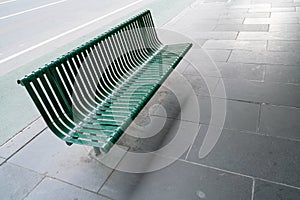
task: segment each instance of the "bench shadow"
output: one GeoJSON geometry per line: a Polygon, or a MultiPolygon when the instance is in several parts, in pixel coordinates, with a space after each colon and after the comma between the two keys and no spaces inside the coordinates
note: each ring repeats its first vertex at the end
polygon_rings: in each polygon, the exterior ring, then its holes
{"type": "Polygon", "coordinates": [[[153,152],[161,148],[169,143],[173,139],[177,132],[178,126],[181,112],[180,105],[175,95],[170,90],[163,86],[162,86],[152,98],[146,105],[140,113],[126,130],[123,136],[119,140],[118,144],[128,147],[130,152],[141,153],[153,152]]]}

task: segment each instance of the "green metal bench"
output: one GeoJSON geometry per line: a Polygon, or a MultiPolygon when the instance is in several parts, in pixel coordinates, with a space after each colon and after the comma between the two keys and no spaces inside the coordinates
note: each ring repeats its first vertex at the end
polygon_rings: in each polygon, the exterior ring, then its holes
{"type": "Polygon", "coordinates": [[[18,83],[25,87],[51,131],[70,146],[72,143],[93,146],[97,154],[101,151],[106,152],[115,144],[122,134],[154,94],[190,48],[192,44],[181,44],[163,45],[159,40],[156,33],[150,12],[147,10],[119,25],[100,36],[92,40],[19,80],[18,83]]]}

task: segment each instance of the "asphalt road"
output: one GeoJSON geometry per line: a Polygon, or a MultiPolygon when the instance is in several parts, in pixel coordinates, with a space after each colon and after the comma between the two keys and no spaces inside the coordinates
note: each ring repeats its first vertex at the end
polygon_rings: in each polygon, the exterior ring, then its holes
{"type": "MultiPolygon", "coordinates": [[[[36,54],[31,57],[37,57],[43,54],[43,51],[38,50],[40,47],[49,46],[48,50],[53,46],[62,45],[62,42],[57,39],[64,39],[67,43],[71,33],[75,33],[76,37],[81,36],[81,35],[75,32],[81,31],[89,26],[95,26],[95,23],[101,24],[101,20],[109,19],[109,16],[121,13],[128,8],[135,6],[143,1],[139,0],[103,0],[100,2],[97,0],[87,0],[83,1],[73,0],[17,0],[15,1],[3,1],[0,5],[0,25],[1,29],[0,34],[0,62],[1,66],[0,70],[0,74],[3,75],[21,66],[19,65],[14,65],[15,60],[22,59],[26,54],[36,50],[36,54]],[[121,10],[118,12],[114,12],[117,10],[121,10]]],[[[25,59],[24,62],[19,62],[23,64],[26,60],[25,59]]]]}
{"type": "Polygon", "coordinates": [[[27,94],[24,88],[16,84],[16,80],[67,52],[102,33],[120,22],[141,11],[147,9],[151,10],[156,26],[160,27],[165,23],[169,21],[187,6],[194,0],[104,0],[87,0],[83,1],[79,0],[0,0],[0,145],[19,132],[34,120],[38,118],[39,114],[27,94]]]}

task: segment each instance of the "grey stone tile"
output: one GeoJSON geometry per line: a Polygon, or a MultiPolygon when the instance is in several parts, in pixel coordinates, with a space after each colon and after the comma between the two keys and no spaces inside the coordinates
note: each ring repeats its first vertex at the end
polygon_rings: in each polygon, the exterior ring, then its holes
{"type": "Polygon", "coordinates": [[[298,189],[287,186],[277,184],[259,180],[255,180],[255,184],[254,195],[253,200],[267,200],[265,199],[279,200],[283,199],[288,200],[293,200],[300,199],[300,190],[298,189]]]}
{"type": "Polygon", "coordinates": [[[291,66],[273,65],[268,65],[266,66],[265,81],[268,82],[274,82],[289,83],[300,84],[300,71],[298,66],[291,66]]]}
{"type": "MultiPolygon", "coordinates": [[[[271,13],[271,18],[277,19],[282,18],[296,18],[300,17],[300,12],[274,12],[276,13],[271,13]]],[[[292,7],[290,7],[294,9],[296,8],[292,7]]]]}
{"type": "Polygon", "coordinates": [[[241,8],[233,7],[235,4],[233,1],[231,5],[227,4],[229,5],[225,5],[225,8],[223,12],[223,14],[244,14],[248,13],[248,8],[241,8]]]}
{"type": "Polygon", "coordinates": [[[185,70],[183,73],[186,74],[196,75],[198,74],[204,76],[218,77],[222,77],[228,79],[245,79],[249,80],[264,81],[265,67],[264,65],[253,64],[235,63],[230,63],[216,62],[214,67],[210,67],[205,68],[201,66],[196,67],[198,66],[189,65],[185,70]]]}
{"type": "Polygon", "coordinates": [[[216,87],[219,80],[219,78],[211,77],[204,77],[192,75],[184,75],[191,86],[196,95],[201,96],[210,96],[214,91],[216,87]]]}
{"type": "Polygon", "coordinates": [[[274,41],[270,40],[269,42],[268,40],[268,50],[273,51],[300,51],[300,41],[274,41]]]}
{"type": "MultiPolygon", "coordinates": [[[[294,1],[292,0],[264,0],[263,3],[267,3],[271,5],[273,4],[271,3],[289,3],[294,1]]],[[[252,4],[253,3],[262,3],[262,1],[260,0],[253,0],[252,4]]]]}
{"type": "Polygon", "coordinates": [[[266,12],[261,12],[259,13],[247,13],[245,17],[248,18],[266,18],[270,17],[270,14],[272,13],[266,12]]]}
{"type": "Polygon", "coordinates": [[[299,134],[300,126],[299,122],[300,118],[300,109],[298,108],[279,106],[266,105],[262,105],[261,110],[261,115],[259,131],[264,134],[274,136],[278,136],[291,139],[295,139],[300,141],[300,136],[299,134]]]}
{"type": "Polygon", "coordinates": [[[227,31],[223,32],[219,31],[214,31],[204,32],[194,31],[196,32],[188,33],[187,34],[196,39],[215,39],[228,40],[232,40],[236,39],[238,32],[234,32],[227,31]]]}
{"type": "MultiPolygon", "coordinates": [[[[225,121],[224,128],[249,131],[256,132],[258,125],[259,110],[259,106],[260,105],[251,103],[234,101],[227,100],[226,117],[225,121]]],[[[215,104],[218,105],[219,98],[214,101],[218,101],[215,104]]],[[[215,124],[218,125],[220,124],[215,124]]]]}
{"type": "MultiPolygon", "coordinates": [[[[218,24],[220,24],[227,25],[225,24],[232,25],[242,25],[244,21],[244,17],[240,18],[221,18],[218,20],[218,24]]],[[[235,31],[237,30],[232,30],[235,31]]]]}
{"type": "Polygon", "coordinates": [[[127,129],[121,140],[122,142],[121,144],[130,147],[129,152],[139,153],[160,152],[160,155],[164,155],[171,156],[175,158],[185,158],[185,154],[189,148],[192,144],[195,137],[198,132],[199,128],[199,121],[196,123],[174,119],[162,117],[154,116],[148,117],[140,117],[131,124],[127,129]]]}
{"type": "MultiPolygon", "coordinates": [[[[223,79],[224,86],[226,91],[226,97],[229,99],[240,100],[245,101],[265,103],[268,103],[276,105],[282,105],[296,107],[300,107],[300,85],[290,84],[275,83],[259,82],[251,81],[240,79],[223,79]]],[[[221,80],[218,84],[214,94],[212,95],[218,97],[222,88],[222,84],[221,80]]]]}
{"type": "Polygon", "coordinates": [[[268,2],[273,3],[287,3],[294,2],[294,0],[272,0],[274,1],[270,0],[267,0],[268,2]]]}
{"type": "Polygon", "coordinates": [[[18,151],[20,149],[27,143],[35,137],[47,127],[43,119],[41,118],[40,118],[34,122],[19,133],[18,134],[3,145],[0,148],[0,156],[4,158],[8,158],[18,151]]]}
{"type": "Polygon", "coordinates": [[[210,77],[205,77],[190,75],[183,75],[177,74],[173,72],[165,82],[162,86],[151,99],[139,115],[149,117],[149,115],[153,115],[179,119],[199,123],[199,118],[195,115],[200,113],[194,111],[200,106],[199,105],[199,97],[204,96],[208,96],[212,94],[220,78],[210,77]]]}
{"type": "Polygon", "coordinates": [[[177,31],[181,33],[188,34],[188,33],[197,31],[198,32],[203,32],[212,31],[215,27],[218,22],[218,19],[199,19],[201,20],[193,21],[177,21],[176,23],[172,24],[170,23],[164,26],[164,28],[171,29],[169,30],[177,31]]]}
{"type": "Polygon", "coordinates": [[[201,96],[208,96],[213,93],[219,79],[214,77],[205,77],[190,75],[179,76],[171,75],[160,89],[156,93],[146,106],[146,109],[143,109],[139,116],[144,117],[142,116],[148,117],[147,121],[150,122],[149,115],[156,116],[160,116],[169,118],[178,119],[198,123],[200,122],[199,115],[200,104],[199,104],[201,96]]]}
{"type": "Polygon", "coordinates": [[[285,32],[299,32],[300,30],[300,24],[271,24],[269,28],[269,31],[272,32],[280,32],[278,31],[285,32]]]}
{"type": "Polygon", "coordinates": [[[219,18],[220,14],[221,10],[220,12],[217,8],[216,12],[211,12],[208,10],[212,8],[205,8],[199,7],[201,8],[191,9],[188,8],[184,11],[185,13],[186,14],[179,19],[178,18],[178,22],[186,22],[188,20],[195,23],[196,19],[202,20],[205,19],[215,19],[217,20],[219,18]],[[192,15],[188,13],[193,13],[192,15]]]}
{"type": "Polygon", "coordinates": [[[1,166],[0,167],[0,178],[1,176],[0,185],[0,189],[1,199],[5,199],[16,200],[22,199],[40,182],[43,178],[43,176],[36,173],[27,169],[6,163],[1,166]]]}
{"type": "Polygon", "coordinates": [[[223,130],[220,137],[210,153],[205,157],[201,159],[199,157],[199,150],[202,144],[204,136],[208,127],[202,126],[188,156],[188,160],[206,165],[211,166],[241,174],[257,177],[294,186],[299,187],[300,183],[300,177],[295,175],[300,173],[299,163],[300,161],[299,155],[300,151],[299,146],[299,142],[282,139],[256,134],[226,130],[223,130]]]}
{"type": "Polygon", "coordinates": [[[300,36],[298,33],[294,32],[240,32],[237,38],[239,40],[300,40],[300,36]]]}
{"type": "Polygon", "coordinates": [[[48,176],[55,177],[70,183],[96,192],[113,170],[105,166],[95,159],[89,157],[88,155],[91,149],[86,146],[76,145],[68,146],[47,129],[43,133],[36,138],[24,148],[12,157],[8,162],[36,171],[42,174],[47,174],[48,176]]]}
{"type": "Polygon", "coordinates": [[[50,178],[46,178],[24,199],[29,200],[38,200],[42,199],[45,200],[54,200],[52,199],[59,200],[72,199],[77,200],[81,199],[96,200],[100,199],[103,200],[108,200],[108,199],[104,197],[97,194],[93,193],[87,191],[57,180],[50,178]]]}
{"type": "Polygon", "coordinates": [[[224,3],[228,1],[225,0],[204,0],[204,3],[214,3],[219,2],[217,3],[221,2],[224,3]]]}
{"type": "MultiPolygon", "coordinates": [[[[257,104],[244,102],[234,101],[224,99],[207,97],[198,97],[197,101],[197,105],[194,105],[190,108],[191,112],[184,111],[185,107],[181,109],[177,101],[176,97],[172,97],[169,95],[164,97],[163,101],[159,104],[163,107],[160,109],[156,109],[151,115],[172,118],[180,120],[185,120],[190,121],[196,123],[211,124],[217,126],[223,126],[228,129],[241,130],[256,132],[258,127],[259,105],[257,104]],[[191,117],[196,111],[200,114],[196,116],[191,117]]],[[[163,135],[167,136],[176,133],[177,127],[182,126],[183,128],[186,122],[178,122],[173,120],[156,118],[154,117],[147,117],[142,121],[145,125],[142,126],[140,130],[141,134],[144,133],[147,135],[150,135],[158,132],[157,136],[152,138],[148,141],[153,141],[157,143],[157,144],[164,143],[162,139],[159,139],[159,135],[163,135]],[[158,131],[162,129],[161,133],[158,131]],[[174,129],[175,131],[169,131],[174,129]],[[161,141],[161,143],[155,141],[161,141]]],[[[193,131],[185,131],[190,133],[193,131]]],[[[131,131],[131,128],[127,129],[131,131]]],[[[150,142],[149,145],[153,145],[150,142]]]]}
{"type": "Polygon", "coordinates": [[[228,59],[231,52],[230,50],[219,49],[217,50],[208,49],[207,52],[210,57],[211,57],[212,61],[217,62],[226,62],[228,59]]]}
{"type": "Polygon", "coordinates": [[[272,7],[299,7],[300,6],[300,2],[273,2],[272,5],[272,7]]]}
{"type": "Polygon", "coordinates": [[[191,24],[187,26],[202,25],[217,24],[219,20],[218,17],[214,18],[215,17],[211,18],[205,19],[205,16],[204,18],[200,17],[200,19],[198,18],[197,20],[193,18],[194,19],[190,19],[188,18],[182,19],[182,21],[177,22],[181,24],[179,25],[183,25],[183,24],[187,25],[186,23],[189,21],[191,24]]]}
{"type": "Polygon", "coordinates": [[[239,63],[247,63],[268,64],[273,64],[292,65],[300,65],[300,61],[299,52],[281,52],[261,51],[253,51],[237,50],[233,50],[228,61],[230,62],[239,63]]]}
{"type": "Polygon", "coordinates": [[[189,64],[184,58],[179,64],[179,65],[176,66],[175,70],[180,73],[183,73],[189,64]]]}
{"type": "Polygon", "coordinates": [[[231,8],[247,8],[251,9],[252,7],[252,9],[259,8],[271,8],[271,4],[267,2],[264,2],[264,3],[260,1],[258,2],[257,2],[254,0],[253,2],[249,3],[233,5],[231,5],[231,8]]]}
{"type": "Polygon", "coordinates": [[[207,125],[211,125],[236,130],[243,130],[247,131],[256,132],[258,126],[259,108],[258,104],[243,102],[214,98],[204,97],[199,98],[200,110],[200,122],[207,125]],[[225,121],[222,120],[222,114],[220,110],[224,109],[224,106],[226,108],[225,115],[225,121]],[[215,119],[212,122],[212,114],[215,119]],[[225,122],[223,126],[222,122],[225,122]],[[214,110],[214,113],[211,111],[214,110]]]}
{"type": "Polygon", "coordinates": [[[114,199],[167,199],[205,199],[240,199],[251,200],[251,190],[252,180],[244,177],[230,174],[189,163],[181,161],[177,161],[163,169],[154,172],[142,174],[127,173],[115,171],[100,191],[100,193],[108,196],[114,199]]]}
{"type": "Polygon", "coordinates": [[[0,167],[5,161],[5,159],[0,157],[0,167]]]}
{"type": "Polygon", "coordinates": [[[272,14],[276,12],[293,12],[295,11],[295,7],[275,7],[271,8],[253,8],[249,9],[250,14],[252,12],[272,12],[272,14]]]}
{"type": "MultiPolygon", "coordinates": [[[[172,73],[165,82],[164,85],[172,90],[178,94],[175,95],[179,95],[183,96],[188,94],[185,94],[188,92],[190,96],[193,92],[194,93],[199,96],[208,96],[213,93],[220,78],[216,77],[208,77],[202,76],[202,74],[196,73],[192,75],[186,74],[180,74],[172,73]],[[184,93],[179,90],[183,90],[183,84],[185,84],[190,88],[185,88],[186,92],[184,93]],[[181,79],[180,81],[178,80],[181,79]]],[[[199,67],[196,65],[192,65],[197,68],[199,67]]],[[[194,64],[193,61],[192,64],[194,64]]]]}
{"type": "Polygon", "coordinates": [[[209,51],[206,49],[199,47],[194,46],[196,47],[190,50],[190,51],[184,58],[185,61],[193,65],[194,66],[206,66],[210,67],[210,66],[214,65],[214,63],[221,60],[224,62],[227,60],[230,53],[230,50],[213,51],[209,51]]]}
{"type": "Polygon", "coordinates": [[[244,24],[297,24],[298,22],[298,18],[296,17],[286,17],[284,18],[245,18],[244,24]]]}
{"type": "Polygon", "coordinates": [[[228,24],[219,24],[221,25],[216,25],[215,29],[213,30],[218,31],[268,31],[269,27],[269,25],[267,24],[228,24]]]}
{"type": "Polygon", "coordinates": [[[243,13],[237,12],[232,12],[230,13],[226,13],[220,16],[220,17],[225,18],[243,18],[241,17],[248,18],[265,18],[270,17],[270,13],[268,12],[262,13],[264,12],[257,13],[253,13],[241,12],[243,13]]]}
{"type": "Polygon", "coordinates": [[[248,8],[244,7],[236,7],[232,6],[235,5],[233,1],[233,4],[226,8],[229,9],[224,12],[226,12],[233,13],[231,12],[237,13],[235,12],[243,13],[247,13],[248,12],[248,8]]]}
{"type": "Polygon", "coordinates": [[[219,77],[222,76],[218,74],[218,69],[216,63],[220,63],[219,62],[215,62],[209,57],[207,51],[203,48],[197,52],[199,52],[199,54],[196,52],[191,52],[191,54],[187,55],[186,59],[187,59],[190,64],[185,70],[185,71],[182,73],[187,74],[202,76],[207,76],[207,75],[215,77],[219,77]],[[203,58],[198,58],[201,57],[203,58]]]}
{"type": "Polygon", "coordinates": [[[255,41],[237,40],[207,40],[202,47],[206,49],[232,49],[251,50],[255,50],[259,51],[262,50],[266,50],[267,46],[267,41],[255,41]]]}
{"type": "Polygon", "coordinates": [[[296,7],[296,11],[299,12],[300,12],[300,7],[296,7]]]}

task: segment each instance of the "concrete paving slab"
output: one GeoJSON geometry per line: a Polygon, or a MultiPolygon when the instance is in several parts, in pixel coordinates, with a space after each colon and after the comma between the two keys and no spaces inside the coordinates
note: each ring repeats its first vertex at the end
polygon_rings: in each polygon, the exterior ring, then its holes
{"type": "Polygon", "coordinates": [[[268,64],[295,65],[300,65],[300,57],[298,57],[299,53],[299,52],[296,51],[292,52],[282,52],[262,51],[255,51],[237,50],[233,50],[228,61],[228,62],[239,63],[251,63],[264,64],[268,64]]]}
{"type": "Polygon", "coordinates": [[[55,199],[56,200],[75,199],[102,200],[108,200],[108,198],[102,196],[82,189],[68,184],[55,179],[49,178],[47,177],[24,199],[29,200],[38,200],[42,199],[47,200],[51,200],[55,199]]]}
{"type": "MultiPolygon", "coordinates": [[[[237,38],[237,40],[294,40],[300,40],[300,35],[296,32],[290,31],[292,32],[281,31],[279,32],[240,32],[237,38]]],[[[294,26],[298,26],[297,24],[294,26]]],[[[285,25],[283,25],[283,29],[285,25]]],[[[272,26],[271,24],[270,26],[272,26]]]]}
{"type": "MultiPolygon", "coordinates": [[[[293,2],[293,0],[273,0],[275,1],[269,0],[264,0],[263,4],[264,3],[268,3],[272,5],[272,3],[280,3],[293,2]]],[[[253,0],[253,3],[262,3],[261,0],[253,0]]]]}
{"type": "Polygon", "coordinates": [[[291,107],[279,106],[266,105],[262,105],[261,110],[261,114],[259,131],[264,134],[273,136],[277,136],[290,139],[292,140],[296,140],[300,141],[299,131],[300,127],[299,121],[300,119],[300,109],[291,107]]]}
{"type": "Polygon", "coordinates": [[[251,199],[252,179],[236,175],[228,174],[228,173],[181,161],[177,161],[166,168],[151,173],[139,174],[127,173],[115,171],[100,191],[100,193],[108,196],[114,199],[184,199],[224,199],[251,199]]]}
{"type": "Polygon", "coordinates": [[[33,188],[40,183],[44,176],[30,170],[17,166],[7,163],[6,163],[0,166],[0,178],[1,176],[0,185],[0,189],[1,199],[15,199],[13,200],[23,199],[29,193],[30,193],[33,188]]]}
{"type": "Polygon", "coordinates": [[[0,167],[5,161],[5,159],[0,157],[0,167]]]}
{"type": "Polygon", "coordinates": [[[46,125],[43,119],[40,117],[39,119],[35,121],[30,125],[23,130],[10,140],[0,147],[0,156],[4,158],[8,158],[10,157],[23,147],[35,137],[39,134],[44,130],[45,130],[47,126],[46,125]]]}
{"type": "Polygon", "coordinates": [[[271,12],[272,14],[276,12],[293,12],[295,11],[295,7],[274,7],[272,8],[250,8],[248,12],[252,13],[253,12],[257,13],[262,12],[271,12]]]}
{"type": "MultiPolygon", "coordinates": [[[[240,79],[223,79],[224,84],[226,92],[226,97],[229,99],[247,101],[253,102],[266,103],[276,105],[281,105],[295,107],[300,107],[300,85],[291,84],[273,83],[261,82],[251,81],[240,79]]],[[[218,97],[220,93],[219,90],[222,89],[222,84],[221,86],[219,82],[214,95],[212,96],[218,97]]]]}
{"type": "Polygon", "coordinates": [[[294,1],[296,2],[289,1],[291,2],[274,2],[272,3],[272,7],[298,7],[300,6],[300,2],[294,1]]]}
{"type": "Polygon", "coordinates": [[[268,82],[274,82],[287,83],[300,84],[300,74],[299,67],[297,66],[284,66],[284,67],[281,65],[267,65],[265,66],[266,68],[265,81],[268,82]]]}
{"type": "MultiPolygon", "coordinates": [[[[217,24],[232,25],[242,25],[244,21],[244,17],[238,18],[233,18],[235,19],[231,18],[224,18],[220,17],[217,24]]],[[[235,31],[237,30],[232,30],[235,31]]]]}
{"type": "Polygon", "coordinates": [[[270,199],[274,200],[287,199],[299,199],[300,197],[300,189],[295,188],[287,186],[269,182],[259,180],[255,180],[255,184],[253,200],[263,200],[270,199]]]}
{"type": "MultiPolygon", "coordinates": [[[[291,11],[293,12],[277,12],[271,13],[271,18],[277,19],[282,18],[296,18],[300,17],[300,12],[295,12],[291,11]]],[[[296,8],[294,7],[289,7],[294,9],[296,8]]]]}
{"type": "MultiPolygon", "coordinates": [[[[243,102],[228,100],[226,100],[226,111],[225,122],[223,127],[226,128],[236,130],[241,130],[253,132],[257,131],[259,116],[259,106],[258,104],[243,102]]],[[[215,110],[221,110],[223,105],[224,99],[213,98],[205,97],[200,97],[200,122],[207,125],[222,126],[223,124],[211,122],[212,108],[215,110]]],[[[220,118],[223,116],[220,114],[215,114],[220,118]]],[[[217,122],[221,122],[223,120],[217,120],[217,122]]]]}
{"type": "Polygon", "coordinates": [[[243,13],[237,12],[228,12],[230,13],[225,13],[219,17],[226,18],[234,18],[238,17],[239,18],[243,17],[248,18],[265,18],[270,17],[270,13],[268,12],[253,13],[241,12],[243,13]]]}
{"type": "MultiPolygon", "coordinates": [[[[298,24],[298,18],[296,17],[289,17],[279,18],[275,17],[277,18],[245,18],[244,23],[245,24],[298,24]]],[[[272,17],[272,12],[271,15],[272,17]]]]}
{"type": "Polygon", "coordinates": [[[175,69],[178,73],[183,73],[183,72],[187,67],[189,64],[184,58],[181,62],[175,69]]]}
{"type": "MultiPolygon", "coordinates": [[[[214,115],[219,119],[217,120],[211,121],[212,109],[214,109],[216,113],[218,110],[222,110],[222,106],[224,105],[224,101],[226,101],[226,110],[225,123],[223,127],[236,130],[242,130],[256,132],[258,127],[259,115],[259,111],[260,107],[258,104],[243,102],[227,100],[216,98],[206,97],[202,96],[197,98],[197,106],[199,106],[200,117],[195,119],[187,118],[181,114],[185,111],[180,108],[180,104],[177,99],[171,91],[165,90],[161,90],[164,94],[161,100],[156,99],[157,105],[159,104],[163,109],[156,109],[150,114],[156,116],[166,117],[179,120],[186,120],[191,121],[195,123],[212,124],[217,126],[219,125],[223,125],[221,118],[223,116],[220,112],[214,115]]],[[[152,129],[156,131],[155,127],[161,127],[158,125],[153,125],[152,129]]],[[[153,119],[147,118],[148,123],[153,122],[153,119]]],[[[149,127],[149,134],[151,131],[151,126],[149,127]]],[[[194,112],[197,108],[194,106],[194,112]]],[[[180,122],[184,124],[184,122],[180,122]]],[[[175,126],[174,122],[173,126],[175,126]]]]}
{"type": "Polygon", "coordinates": [[[8,162],[33,170],[41,174],[45,174],[48,176],[56,178],[77,186],[96,192],[105,181],[112,171],[113,170],[103,165],[98,161],[88,156],[91,149],[90,147],[77,145],[68,146],[47,129],[33,141],[11,158],[8,162]]]}
{"type": "Polygon", "coordinates": [[[269,41],[268,42],[268,50],[273,51],[288,51],[286,52],[300,51],[300,41],[279,41],[271,40],[269,41]]]}
{"type": "MultiPolygon", "coordinates": [[[[212,67],[216,61],[214,61],[207,50],[197,45],[196,44],[192,50],[186,55],[184,59],[190,64],[194,66],[198,67],[202,66],[205,67],[204,69],[212,67]]],[[[228,54],[228,50],[226,53],[226,51],[222,53],[224,53],[228,54]]]]}
{"type": "Polygon", "coordinates": [[[147,118],[143,117],[139,117],[134,121],[134,125],[129,126],[125,133],[122,137],[120,144],[129,147],[129,152],[134,152],[135,154],[142,153],[148,153],[152,152],[159,153],[159,155],[171,156],[175,158],[185,158],[186,153],[192,144],[195,137],[198,132],[199,128],[199,123],[185,121],[169,118],[154,116],[147,118]],[[175,152],[174,149],[178,149],[175,152]],[[179,138],[177,141],[176,137],[179,138]]]}
{"type": "Polygon", "coordinates": [[[191,85],[196,95],[201,96],[211,96],[214,91],[219,80],[219,78],[212,77],[208,77],[204,78],[200,76],[190,75],[184,75],[184,76],[191,85]]]}
{"type": "Polygon", "coordinates": [[[202,47],[205,49],[227,49],[234,50],[232,49],[247,50],[251,50],[255,51],[266,50],[267,46],[267,41],[255,41],[237,40],[207,40],[202,47]]]}
{"type": "Polygon", "coordinates": [[[237,36],[238,32],[234,31],[210,31],[204,32],[196,31],[194,32],[190,32],[186,34],[190,36],[191,37],[197,39],[212,39],[231,40],[235,40],[237,36]]]}
{"type": "Polygon", "coordinates": [[[253,2],[249,3],[243,3],[245,4],[241,3],[240,5],[238,1],[234,2],[237,3],[232,5],[231,6],[232,9],[239,8],[270,8],[271,6],[271,4],[267,2],[260,2],[262,1],[256,2],[259,0],[253,0],[253,2]]]}
{"type": "Polygon", "coordinates": [[[214,49],[209,49],[207,50],[208,56],[213,60],[211,61],[218,62],[226,62],[228,59],[230,55],[231,51],[230,50],[216,49],[218,50],[214,49]]]}
{"type": "Polygon", "coordinates": [[[194,66],[190,65],[185,69],[184,74],[196,75],[207,76],[216,77],[220,77],[228,79],[242,79],[258,81],[264,81],[265,67],[264,65],[256,64],[233,63],[216,62],[214,67],[201,69],[205,67],[201,66],[194,66]]]}
{"type": "Polygon", "coordinates": [[[269,27],[268,24],[218,24],[214,30],[217,31],[255,31],[253,32],[261,31],[265,32],[268,31],[269,27]]]}
{"type": "Polygon", "coordinates": [[[299,174],[300,169],[298,165],[300,161],[299,155],[300,151],[298,141],[293,141],[255,134],[248,133],[228,130],[223,129],[221,136],[211,152],[204,159],[199,159],[199,150],[203,141],[203,136],[206,132],[208,127],[201,126],[200,131],[194,143],[188,156],[188,160],[210,166],[234,172],[265,179],[298,187],[300,186],[299,176],[295,176],[295,174],[299,174]]]}
{"type": "Polygon", "coordinates": [[[300,24],[271,24],[269,30],[271,32],[299,32],[300,30],[300,24]]]}

